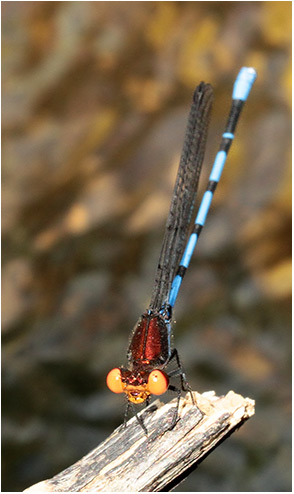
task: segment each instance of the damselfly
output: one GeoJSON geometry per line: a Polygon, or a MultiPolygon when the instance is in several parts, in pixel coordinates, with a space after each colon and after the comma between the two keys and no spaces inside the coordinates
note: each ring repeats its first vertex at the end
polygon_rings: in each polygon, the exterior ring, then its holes
{"type": "Polygon", "coordinates": [[[194,92],[181,158],[167,221],[150,304],[147,310],[139,319],[133,330],[127,354],[127,366],[113,369],[108,373],[107,382],[109,389],[115,393],[125,393],[127,397],[126,419],[129,407],[133,407],[134,412],[145,433],[147,432],[142,419],[135,411],[134,404],[149,403],[151,395],[161,395],[169,389],[177,392],[177,405],[170,428],[173,428],[177,420],[181,391],[190,391],[193,403],[193,395],[189,386],[177,351],[171,344],[171,325],[172,313],[183,277],[189,265],[191,257],[206,219],[213,195],[218,183],[233,139],[236,126],[242,109],[256,77],[256,71],[252,68],[242,67],[234,84],[232,104],[227,123],[215,161],[212,168],[207,187],[202,199],[188,243],[187,239],[191,226],[192,214],[204,155],[207,132],[213,96],[212,86],[201,82],[194,92]],[[179,375],[181,382],[181,389],[169,383],[171,378],[179,375]],[[177,368],[169,372],[166,366],[174,360],[177,368]]]}

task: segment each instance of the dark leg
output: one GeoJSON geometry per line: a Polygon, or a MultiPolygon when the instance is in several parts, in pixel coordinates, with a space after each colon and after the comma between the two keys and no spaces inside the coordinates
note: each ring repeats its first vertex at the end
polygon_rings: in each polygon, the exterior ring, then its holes
{"type": "Polygon", "coordinates": [[[133,412],[136,417],[137,420],[139,424],[143,430],[146,436],[148,436],[147,428],[146,427],[144,424],[142,417],[137,414],[135,407],[133,403],[130,403],[133,412]]]}
{"type": "Polygon", "coordinates": [[[187,381],[186,376],[177,351],[178,350],[174,349],[173,350],[170,357],[169,362],[174,358],[175,358],[177,363],[178,369],[174,369],[176,370],[170,372],[169,375],[171,377],[180,376],[181,382],[181,387],[183,391],[189,391],[192,401],[193,404],[196,405],[191,388],[187,381]]]}
{"type": "Polygon", "coordinates": [[[127,401],[127,403],[124,416],[124,423],[123,425],[125,429],[127,423],[128,415],[130,409],[131,407],[132,411],[141,427],[146,435],[148,435],[147,432],[147,430],[144,424],[142,417],[138,415],[135,407],[133,403],[129,401],[127,401]]]}
{"type": "Polygon", "coordinates": [[[124,419],[124,425],[123,423],[124,428],[126,427],[128,416],[129,411],[130,407],[130,403],[128,400],[126,406],[125,410],[124,419]]]}
{"type": "Polygon", "coordinates": [[[171,425],[169,428],[170,430],[173,429],[177,422],[178,418],[178,414],[179,406],[181,395],[181,390],[178,388],[172,385],[169,385],[168,389],[176,392],[177,394],[177,403],[176,408],[174,412],[172,420],[171,425]]]}

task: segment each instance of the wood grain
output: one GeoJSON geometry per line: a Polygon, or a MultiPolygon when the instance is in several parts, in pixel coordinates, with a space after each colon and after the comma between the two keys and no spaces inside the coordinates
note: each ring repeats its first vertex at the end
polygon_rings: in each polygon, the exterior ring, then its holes
{"type": "Polygon", "coordinates": [[[176,399],[163,406],[158,399],[142,412],[143,418],[148,431],[148,437],[144,434],[135,417],[128,421],[126,427],[121,426],[100,445],[77,462],[52,478],[38,483],[27,489],[24,492],[99,492],[144,492],[169,490],[186,477],[190,469],[194,467],[222,441],[254,414],[254,401],[230,391],[226,396],[217,397],[213,391],[201,394],[193,392],[197,406],[193,405],[189,394],[181,399],[179,412],[180,418],[173,429],[169,431],[169,425],[172,419],[176,399]]]}

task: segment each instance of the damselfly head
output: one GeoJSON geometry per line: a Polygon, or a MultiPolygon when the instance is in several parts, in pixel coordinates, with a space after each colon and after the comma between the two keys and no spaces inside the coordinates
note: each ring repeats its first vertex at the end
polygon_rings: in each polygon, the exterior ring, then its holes
{"type": "Polygon", "coordinates": [[[141,371],[139,370],[133,371],[121,368],[114,368],[108,373],[106,381],[109,389],[115,393],[126,393],[129,401],[136,404],[143,403],[151,394],[158,395],[165,393],[168,388],[169,382],[167,374],[161,370],[155,369],[150,372],[145,370],[141,371]]]}

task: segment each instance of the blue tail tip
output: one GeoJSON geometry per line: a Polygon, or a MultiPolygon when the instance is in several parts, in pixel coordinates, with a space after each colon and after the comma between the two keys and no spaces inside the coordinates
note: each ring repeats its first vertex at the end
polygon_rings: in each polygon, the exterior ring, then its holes
{"type": "Polygon", "coordinates": [[[242,67],[236,79],[234,86],[233,95],[233,99],[236,99],[245,101],[249,94],[253,84],[257,76],[256,70],[252,67],[242,67]]]}
{"type": "Polygon", "coordinates": [[[251,84],[253,84],[257,76],[257,74],[256,70],[252,67],[242,67],[238,75],[238,78],[246,79],[246,80],[251,82],[251,84]]]}

